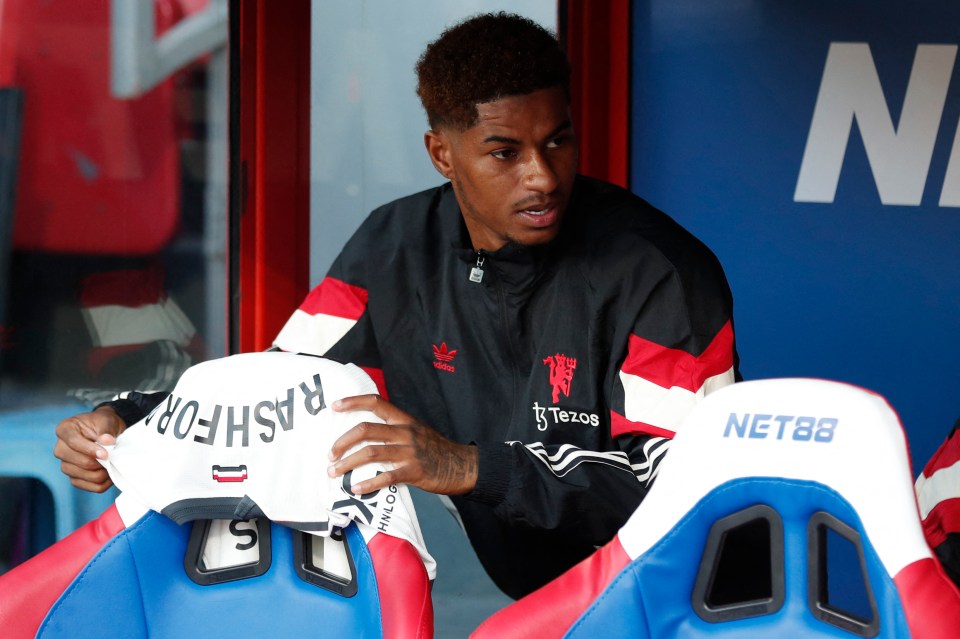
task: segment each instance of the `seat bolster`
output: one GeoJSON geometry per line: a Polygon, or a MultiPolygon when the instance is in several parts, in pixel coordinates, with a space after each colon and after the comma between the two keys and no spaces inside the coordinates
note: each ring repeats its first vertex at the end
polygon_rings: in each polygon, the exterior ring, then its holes
{"type": "Polygon", "coordinates": [[[97,518],[84,525],[60,541],[0,577],[0,627],[12,637],[33,637],[50,608],[90,560],[111,538],[124,529],[124,524],[113,504],[97,518]]]}
{"type": "Polygon", "coordinates": [[[933,558],[925,558],[907,566],[895,576],[894,581],[901,596],[901,600],[909,627],[910,636],[914,639],[951,639],[957,637],[957,630],[960,626],[960,591],[946,575],[940,563],[933,558]]]}
{"type": "Polygon", "coordinates": [[[620,542],[618,536],[562,575],[542,588],[498,612],[488,619],[470,636],[474,639],[491,639],[509,636],[513,639],[519,639],[563,636],[566,632],[631,561],[620,542]]]}
{"type": "Polygon", "coordinates": [[[433,612],[429,578],[419,554],[415,547],[408,541],[385,534],[377,534],[370,540],[368,547],[377,577],[384,635],[385,639],[423,639],[433,636],[433,612]]]}

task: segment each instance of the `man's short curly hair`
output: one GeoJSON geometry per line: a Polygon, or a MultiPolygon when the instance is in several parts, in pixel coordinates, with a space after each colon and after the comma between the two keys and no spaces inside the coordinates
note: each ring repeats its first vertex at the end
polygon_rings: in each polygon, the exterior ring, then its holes
{"type": "Polygon", "coordinates": [[[474,125],[478,117],[476,105],[510,96],[528,94],[538,90],[558,86],[562,87],[569,98],[570,65],[557,39],[551,32],[529,19],[513,14],[498,12],[477,15],[450,27],[425,49],[416,66],[418,81],[417,91],[432,129],[448,125],[462,131],[474,125]]]}

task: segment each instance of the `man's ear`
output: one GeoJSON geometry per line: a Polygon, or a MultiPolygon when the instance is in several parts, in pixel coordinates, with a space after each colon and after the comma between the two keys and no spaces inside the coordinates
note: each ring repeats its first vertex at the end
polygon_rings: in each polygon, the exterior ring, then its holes
{"type": "Polygon", "coordinates": [[[447,179],[451,179],[453,175],[453,166],[451,160],[451,141],[445,132],[434,130],[428,130],[424,135],[424,143],[431,161],[438,172],[447,179]]]}

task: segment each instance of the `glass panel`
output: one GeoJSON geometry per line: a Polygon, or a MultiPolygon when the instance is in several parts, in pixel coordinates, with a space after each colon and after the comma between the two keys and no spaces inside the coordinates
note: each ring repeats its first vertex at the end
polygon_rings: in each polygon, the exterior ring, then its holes
{"type": "MultiPolygon", "coordinates": [[[[51,465],[55,423],[126,389],[170,389],[181,371],[197,361],[225,354],[226,306],[226,229],[227,0],[159,0],[148,2],[6,0],[0,3],[0,431],[20,448],[0,450],[0,477],[31,474],[52,487],[63,480],[51,465]]],[[[62,484],[52,491],[57,538],[103,509],[83,507],[90,495],[76,496],[77,504],[64,504],[62,484]]],[[[21,490],[0,492],[0,508],[28,515],[38,502],[28,499],[15,509],[10,503],[21,490]]],[[[18,523],[5,517],[0,528],[18,523]]]]}

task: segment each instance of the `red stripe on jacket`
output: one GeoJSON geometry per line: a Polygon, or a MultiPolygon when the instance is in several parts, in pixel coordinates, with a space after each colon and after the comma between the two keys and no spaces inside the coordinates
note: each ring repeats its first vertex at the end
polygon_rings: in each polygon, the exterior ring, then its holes
{"type": "Polygon", "coordinates": [[[384,374],[382,369],[369,367],[361,367],[361,369],[369,375],[376,385],[379,393],[381,397],[389,401],[389,397],[387,391],[384,374]]]}
{"type": "Polygon", "coordinates": [[[634,335],[629,338],[627,356],[621,368],[623,372],[643,378],[664,388],[679,387],[694,392],[698,391],[706,379],[725,372],[733,366],[733,347],[734,337],[732,323],[728,320],[701,355],[695,356],[683,350],[665,347],[634,335]]]}
{"type": "Polygon", "coordinates": [[[960,533],[960,498],[949,498],[941,501],[934,506],[922,521],[923,532],[927,542],[932,548],[936,548],[947,541],[949,533],[960,533]]]}
{"type": "Polygon", "coordinates": [[[645,434],[672,439],[675,435],[674,431],[641,422],[634,422],[621,415],[615,411],[611,410],[610,413],[611,423],[610,421],[611,435],[615,437],[626,434],[645,434]]]}
{"type": "Polygon", "coordinates": [[[923,470],[923,476],[930,477],[939,470],[948,468],[960,461],[960,429],[950,435],[938,449],[925,466],[923,470]]]}
{"type": "Polygon", "coordinates": [[[300,306],[300,310],[312,315],[323,314],[357,321],[366,309],[368,298],[368,292],[364,289],[331,277],[327,277],[312,290],[300,306]]]}

